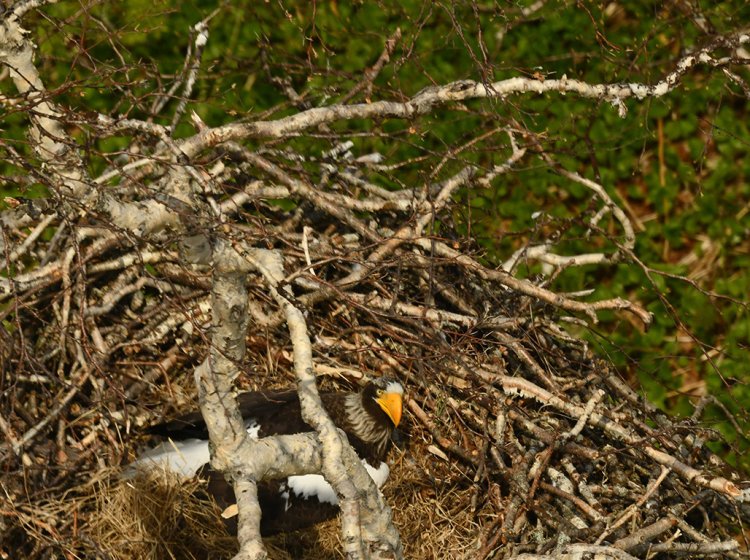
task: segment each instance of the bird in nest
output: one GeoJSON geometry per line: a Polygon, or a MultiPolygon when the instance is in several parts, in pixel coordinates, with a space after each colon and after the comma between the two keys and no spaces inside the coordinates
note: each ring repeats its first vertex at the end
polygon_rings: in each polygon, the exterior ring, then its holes
{"type": "MultiPolygon", "coordinates": [[[[388,378],[378,378],[366,383],[359,392],[320,392],[321,402],[336,426],[343,430],[377,487],[381,488],[390,473],[385,461],[392,442],[392,436],[402,417],[403,387],[399,382],[388,378]]],[[[194,412],[149,428],[149,433],[166,437],[166,441],[140,455],[127,471],[132,474],[141,469],[161,467],[184,477],[200,476],[208,479],[207,492],[225,512],[232,511],[235,501],[233,490],[221,474],[211,470],[209,462],[208,432],[200,412],[194,412]]],[[[338,499],[331,485],[320,474],[306,474],[279,480],[265,480],[258,483],[258,497],[262,512],[260,526],[263,536],[305,528],[333,517],[338,513],[338,499]]],[[[238,395],[238,401],[248,434],[254,438],[314,431],[302,418],[299,396],[295,390],[249,392],[238,395]]],[[[236,530],[236,516],[228,516],[228,527],[236,530]]]]}

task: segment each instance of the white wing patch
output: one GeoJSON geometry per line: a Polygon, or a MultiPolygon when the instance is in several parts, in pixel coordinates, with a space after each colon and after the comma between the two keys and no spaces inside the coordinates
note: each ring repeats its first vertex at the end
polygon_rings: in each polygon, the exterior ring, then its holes
{"type": "MultiPolygon", "coordinates": [[[[298,475],[288,477],[287,482],[280,485],[280,495],[285,501],[285,511],[291,507],[290,501],[290,491],[294,493],[295,497],[306,499],[314,497],[321,503],[329,503],[333,505],[338,505],[338,500],[335,492],[331,486],[322,475],[316,474],[310,474],[306,475],[298,475]]],[[[375,483],[378,489],[382,487],[389,475],[389,466],[384,462],[376,469],[363,459],[362,462],[368,473],[375,483]]]]}
{"type": "Polygon", "coordinates": [[[383,486],[389,475],[390,470],[388,466],[385,462],[381,462],[381,466],[377,469],[373,468],[370,464],[363,460],[362,462],[371,478],[372,478],[379,490],[383,486]]]}
{"type": "Polygon", "coordinates": [[[126,474],[135,474],[135,470],[141,468],[149,469],[160,468],[168,470],[186,477],[193,477],[200,468],[210,460],[208,441],[199,439],[191,439],[177,442],[169,440],[144,453],[130,465],[126,474]],[[133,472],[129,473],[132,468],[133,472]]]}
{"type": "MultiPolygon", "coordinates": [[[[290,476],[287,480],[287,484],[290,490],[294,492],[297,497],[306,498],[316,497],[319,502],[329,503],[333,505],[338,505],[338,499],[333,489],[323,476],[318,474],[309,474],[307,475],[290,476]]],[[[290,507],[287,499],[286,510],[290,507]]]]}
{"type": "Polygon", "coordinates": [[[252,418],[245,420],[245,427],[250,438],[255,440],[259,439],[259,431],[261,426],[257,423],[256,419],[252,418]]]}
{"type": "MultiPolygon", "coordinates": [[[[201,467],[210,461],[208,441],[194,438],[181,441],[168,440],[141,454],[136,461],[130,464],[123,475],[126,479],[135,475],[137,469],[149,469],[160,468],[171,471],[184,477],[193,477],[201,467]]],[[[253,439],[258,439],[260,425],[253,419],[249,419],[244,423],[249,436],[253,439]]]]}

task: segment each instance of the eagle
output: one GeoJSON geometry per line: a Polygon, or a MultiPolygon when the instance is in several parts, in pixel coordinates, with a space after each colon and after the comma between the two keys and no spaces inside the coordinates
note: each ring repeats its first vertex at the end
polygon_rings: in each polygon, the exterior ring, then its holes
{"type": "MultiPolygon", "coordinates": [[[[401,421],[404,389],[399,382],[389,378],[378,378],[367,382],[359,392],[321,392],[320,397],[324,407],[337,427],[344,431],[350,443],[379,489],[390,474],[386,458],[392,444],[392,434],[401,421]]],[[[148,433],[168,438],[164,442],[144,453],[131,464],[128,470],[131,474],[140,469],[162,467],[184,477],[199,476],[208,480],[207,493],[224,510],[228,528],[236,531],[236,517],[227,514],[235,503],[233,490],[221,474],[212,470],[209,464],[208,432],[201,414],[198,410],[149,428],[148,433]]],[[[276,480],[265,480],[258,483],[258,497],[262,512],[260,526],[262,536],[301,529],[334,517],[338,512],[338,499],[331,485],[320,474],[307,474],[276,480]]],[[[249,392],[238,395],[238,403],[248,434],[254,438],[314,431],[303,419],[298,393],[294,390],[249,392]]]]}

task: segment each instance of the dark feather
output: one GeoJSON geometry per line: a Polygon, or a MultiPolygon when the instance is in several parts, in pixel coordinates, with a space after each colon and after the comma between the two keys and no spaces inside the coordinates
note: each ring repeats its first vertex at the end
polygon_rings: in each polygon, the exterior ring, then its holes
{"type": "MultiPolygon", "coordinates": [[[[323,503],[313,498],[302,498],[292,493],[289,497],[289,501],[282,497],[282,486],[286,482],[281,480],[265,480],[257,483],[258,497],[262,512],[260,525],[261,535],[265,537],[306,528],[333,518],[337,515],[339,510],[338,506],[327,503],[323,503]]],[[[200,476],[207,481],[207,493],[217,504],[222,511],[236,503],[233,488],[222,475],[206,466],[200,476]]],[[[225,523],[229,532],[235,534],[237,529],[237,515],[225,518],[225,523]]]]}
{"type": "MultiPolygon", "coordinates": [[[[298,433],[310,431],[310,427],[302,421],[298,395],[296,391],[287,390],[283,391],[263,391],[242,393],[237,397],[241,415],[245,418],[253,417],[261,426],[275,425],[277,430],[283,430],[259,436],[275,435],[283,433],[298,433]],[[282,418],[286,419],[283,423],[279,422],[282,418]],[[289,429],[295,431],[282,431],[289,429]]],[[[200,411],[195,411],[178,417],[172,420],[149,427],[146,433],[170,438],[174,440],[182,440],[191,438],[208,439],[208,433],[205,422],[200,411]]]]}
{"type": "MultiPolygon", "coordinates": [[[[306,498],[288,489],[286,480],[271,480],[258,483],[258,493],[262,511],[261,534],[266,535],[303,528],[334,517],[338,511],[338,507],[329,503],[318,501],[314,496],[306,498]]],[[[321,392],[321,401],[334,423],[346,432],[350,443],[361,458],[377,470],[385,459],[390,445],[390,435],[395,427],[386,414],[375,401],[378,390],[385,387],[389,380],[377,380],[368,384],[358,396],[360,407],[388,439],[385,446],[377,447],[357,437],[347,409],[347,400],[354,394],[345,392],[321,392]]],[[[238,402],[241,413],[246,422],[259,425],[258,437],[308,432],[313,430],[302,418],[299,398],[296,391],[264,391],[245,393],[238,396],[238,402]]],[[[208,439],[207,428],[200,412],[192,412],[167,422],[150,427],[147,433],[167,437],[175,441],[194,439],[208,439]]],[[[207,492],[223,510],[235,503],[233,488],[221,475],[205,465],[198,474],[208,481],[207,492]]],[[[236,516],[226,520],[230,530],[236,531],[236,516]]]]}

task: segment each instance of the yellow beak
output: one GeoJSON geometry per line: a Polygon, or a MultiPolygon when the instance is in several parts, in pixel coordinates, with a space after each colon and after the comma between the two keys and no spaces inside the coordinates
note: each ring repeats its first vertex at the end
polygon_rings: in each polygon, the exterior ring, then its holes
{"type": "Polygon", "coordinates": [[[402,415],[402,395],[397,393],[385,393],[375,400],[393,422],[394,426],[398,426],[402,415]]]}

